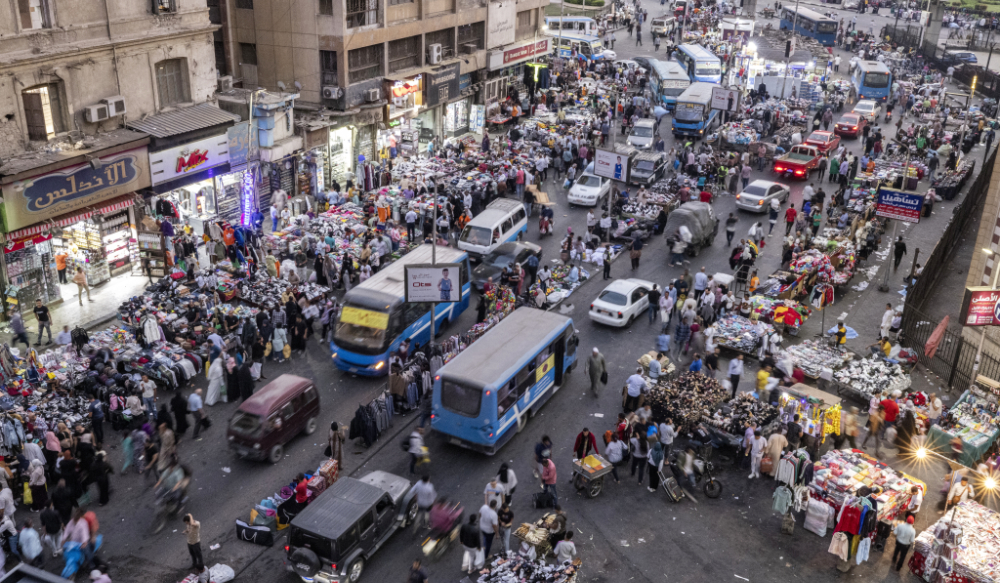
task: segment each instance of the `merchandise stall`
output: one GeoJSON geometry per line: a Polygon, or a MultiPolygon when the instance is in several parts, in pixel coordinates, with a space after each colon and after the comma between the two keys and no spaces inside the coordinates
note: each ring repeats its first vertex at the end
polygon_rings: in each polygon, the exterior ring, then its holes
{"type": "MultiPolygon", "coordinates": [[[[7,286],[6,291],[5,308],[17,307],[24,314],[30,312],[34,305],[34,299],[41,299],[45,305],[61,300],[61,293],[59,277],[55,259],[56,252],[51,233],[40,233],[17,240],[7,242],[3,247],[7,286]]],[[[68,282],[71,275],[68,261],[65,276],[68,282]]]]}
{"type": "Polygon", "coordinates": [[[767,399],[757,399],[750,393],[739,393],[736,397],[720,405],[711,415],[704,413],[702,419],[715,439],[733,447],[738,447],[743,439],[745,430],[751,422],[755,422],[763,435],[768,435],[777,430],[780,420],[780,410],[765,401],[767,399]]]}
{"type": "Polygon", "coordinates": [[[1000,555],[1000,513],[970,500],[958,504],[953,510],[940,517],[936,523],[916,536],[913,546],[913,553],[908,562],[910,572],[926,581],[939,581],[951,583],[991,583],[1000,580],[1000,565],[997,560],[1000,555]]]}
{"type": "Polygon", "coordinates": [[[775,330],[771,325],[760,322],[755,322],[747,318],[731,312],[717,321],[709,328],[713,331],[713,337],[716,344],[722,348],[735,351],[754,358],[758,357],[758,348],[763,340],[775,330]]]}
{"type": "Polygon", "coordinates": [[[752,308],[751,319],[772,323],[778,329],[797,329],[812,312],[810,308],[792,300],[782,300],[760,295],[753,295],[749,300],[752,308]]]}
{"type": "Polygon", "coordinates": [[[818,379],[825,370],[837,371],[854,359],[854,354],[849,352],[842,352],[828,343],[812,339],[807,339],[801,343],[789,346],[784,350],[792,359],[795,366],[801,369],[807,377],[818,379]]]}
{"type": "Polygon", "coordinates": [[[905,392],[909,389],[912,383],[909,374],[898,364],[887,362],[884,358],[870,357],[859,360],[853,360],[849,362],[841,369],[834,372],[834,381],[837,387],[838,394],[849,395],[866,403],[875,395],[885,392],[891,394],[896,391],[905,392]]]}
{"type": "Polygon", "coordinates": [[[967,389],[941,419],[938,424],[932,425],[927,436],[927,447],[938,452],[951,452],[951,443],[956,437],[962,440],[962,450],[958,462],[969,467],[976,467],[980,460],[1000,434],[1000,417],[996,397],[991,393],[985,393],[977,389],[978,395],[967,389]]]}
{"type": "Polygon", "coordinates": [[[683,434],[690,433],[703,418],[710,415],[717,405],[727,399],[728,391],[715,379],[696,372],[688,372],[673,378],[660,377],[655,383],[650,379],[645,379],[653,385],[646,397],[646,402],[651,405],[653,420],[659,424],[668,418],[672,419],[679,433],[683,434]]]}
{"type": "Polygon", "coordinates": [[[827,435],[834,434],[839,435],[841,428],[840,418],[842,410],[841,399],[834,395],[802,383],[795,383],[791,387],[783,387],[778,406],[782,422],[787,423],[794,421],[794,415],[798,414],[804,435],[809,435],[820,442],[824,441],[827,435]]]}

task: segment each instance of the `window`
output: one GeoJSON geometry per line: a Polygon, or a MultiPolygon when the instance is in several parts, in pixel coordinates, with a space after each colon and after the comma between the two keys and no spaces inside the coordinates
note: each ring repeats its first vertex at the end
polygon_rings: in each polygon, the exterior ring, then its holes
{"type": "Polygon", "coordinates": [[[349,82],[355,83],[382,76],[383,62],[383,46],[378,44],[349,51],[348,56],[349,82]]]}
{"type": "Polygon", "coordinates": [[[344,556],[355,546],[358,541],[358,530],[357,525],[354,525],[338,538],[337,543],[337,550],[340,556],[344,556]]]}
{"type": "Polygon", "coordinates": [[[186,65],[185,59],[171,59],[162,61],[155,65],[158,92],[160,107],[165,107],[178,103],[189,101],[186,65]]]}
{"type": "Polygon", "coordinates": [[[386,496],[379,500],[376,504],[375,510],[378,515],[381,516],[386,512],[392,510],[393,506],[392,500],[386,496]]]}
{"type": "Polygon", "coordinates": [[[314,386],[309,386],[303,394],[304,398],[302,403],[310,403],[318,397],[318,393],[314,386]]]}
{"type": "Polygon", "coordinates": [[[292,401],[284,405],[279,412],[279,414],[283,421],[287,421],[291,419],[295,412],[295,407],[292,401]]]}
{"type": "Polygon", "coordinates": [[[502,231],[504,235],[510,232],[513,228],[513,222],[512,218],[507,218],[503,223],[502,227],[502,231]]]}
{"type": "Polygon", "coordinates": [[[177,11],[176,0],[153,0],[153,4],[152,8],[154,14],[161,14],[174,13],[177,11]]]}
{"type": "Polygon", "coordinates": [[[400,5],[406,4],[415,2],[413,1],[415,0],[388,0],[388,4],[391,6],[400,5]]]}
{"type": "Polygon", "coordinates": [[[388,67],[389,73],[391,73],[413,67],[419,66],[421,63],[420,49],[421,39],[420,35],[396,40],[388,42],[388,67]]]}
{"type": "Polygon", "coordinates": [[[31,30],[51,27],[49,16],[48,0],[17,0],[18,11],[20,16],[21,28],[25,30],[31,30]]]}
{"type": "Polygon", "coordinates": [[[441,380],[441,401],[443,406],[450,411],[464,416],[474,418],[478,416],[480,411],[483,391],[478,388],[468,387],[446,380],[441,380]]]}
{"type": "Polygon", "coordinates": [[[245,9],[254,9],[253,0],[235,0],[235,4],[236,8],[245,9]]]}
{"type": "Polygon", "coordinates": [[[28,130],[29,139],[35,141],[46,141],[61,132],[65,131],[58,87],[56,84],[48,84],[28,89],[22,92],[22,98],[28,130]]]}
{"type": "Polygon", "coordinates": [[[255,44],[245,43],[239,43],[241,63],[247,65],[258,65],[256,46],[255,44]]]}
{"type": "Polygon", "coordinates": [[[443,58],[448,58],[455,55],[454,46],[454,28],[450,28],[428,33],[425,35],[425,46],[429,47],[432,44],[441,44],[443,58]]]}
{"type": "Polygon", "coordinates": [[[370,25],[377,24],[379,20],[379,15],[378,11],[379,5],[379,0],[347,0],[347,5],[346,20],[348,28],[352,28],[370,25]]]}
{"type": "Polygon", "coordinates": [[[333,4],[333,0],[319,0],[319,14],[324,15],[334,15],[333,4]]]}
{"type": "Polygon", "coordinates": [[[363,536],[374,524],[374,518],[371,512],[368,512],[359,519],[358,526],[358,530],[363,536]]]}
{"type": "Polygon", "coordinates": [[[537,10],[527,10],[525,11],[518,12],[516,30],[520,34],[531,32],[536,27],[537,21],[537,10]]]}
{"type": "Polygon", "coordinates": [[[484,38],[485,22],[478,22],[458,27],[458,46],[462,47],[467,44],[474,44],[477,49],[484,49],[484,38]]]}
{"type": "Polygon", "coordinates": [[[521,221],[526,219],[526,214],[522,207],[521,209],[516,210],[513,217],[515,225],[521,221]]]}
{"type": "Polygon", "coordinates": [[[328,51],[320,50],[322,86],[333,86],[338,85],[337,66],[337,53],[334,51],[328,51]]]}

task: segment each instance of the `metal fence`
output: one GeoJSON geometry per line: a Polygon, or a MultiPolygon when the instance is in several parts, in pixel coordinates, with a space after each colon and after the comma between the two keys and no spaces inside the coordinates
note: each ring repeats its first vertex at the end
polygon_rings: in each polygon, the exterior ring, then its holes
{"type": "MultiPolygon", "coordinates": [[[[924,262],[922,275],[907,293],[906,306],[903,315],[901,341],[903,345],[916,351],[920,358],[920,362],[944,378],[949,379],[949,386],[966,387],[971,381],[976,348],[962,338],[961,330],[950,329],[946,331],[933,358],[927,358],[923,348],[937,324],[920,310],[930,297],[940,275],[945,272],[961,237],[969,233],[982,211],[989,188],[997,153],[995,149],[959,205],[955,208],[946,229],[924,262]]],[[[991,349],[984,351],[981,359],[980,374],[1000,375],[1000,354],[994,354],[991,349]]]]}
{"type": "MultiPolygon", "coordinates": [[[[974,78],[976,78],[976,95],[982,97],[1000,98],[1000,75],[992,71],[988,71],[982,66],[966,64],[960,65],[957,61],[945,59],[945,50],[954,50],[954,48],[946,49],[939,47],[933,47],[925,43],[922,54],[928,64],[942,71],[946,71],[948,67],[954,65],[955,69],[953,77],[958,82],[970,87],[974,78]]],[[[1000,60],[1000,49],[995,56],[995,58],[1000,60]]]]}
{"type": "Polygon", "coordinates": [[[887,39],[891,43],[897,45],[902,48],[911,48],[920,46],[922,27],[918,25],[906,24],[887,24],[882,29],[880,38],[887,39]]]}

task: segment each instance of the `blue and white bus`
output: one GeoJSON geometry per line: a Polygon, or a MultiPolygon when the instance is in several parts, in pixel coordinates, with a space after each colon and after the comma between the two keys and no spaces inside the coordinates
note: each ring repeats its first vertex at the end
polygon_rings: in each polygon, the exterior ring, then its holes
{"type": "Polygon", "coordinates": [[[558,56],[564,58],[571,58],[575,48],[577,55],[589,60],[613,60],[617,58],[615,52],[604,47],[600,38],[594,36],[562,33],[561,39],[557,30],[554,34],[550,31],[549,35],[552,39],[552,43],[558,56]]]}
{"type": "Polygon", "coordinates": [[[700,45],[690,44],[682,44],[677,47],[674,54],[677,61],[683,66],[692,82],[699,82],[719,84],[722,78],[721,60],[713,53],[700,45]]]}
{"type": "Polygon", "coordinates": [[[695,137],[702,137],[712,131],[721,121],[718,110],[712,109],[711,102],[713,84],[705,83],[693,83],[677,98],[673,121],[672,133],[676,136],[685,135],[695,137]]]}
{"type": "MultiPolygon", "coordinates": [[[[391,353],[397,350],[401,342],[408,339],[413,343],[423,345],[429,342],[431,331],[430,303],[405,303],[404,269],[405,265],[430,264],[432,260],[432,246],[428,244],[416,248],[346,293],[334,329],[330,345],[334,363],[339,369],[363,376],[380,376],[388,373],[388,360],[391,353]]],[[[435,330],[439,330],[449,322],[456,320],[469,305],[471,291],[469,257],[464,251],[439,246],[436,251],[436,263],[461,263],[459,278],[462,300],[451,303],[438,303],[435,316],[435,330]]]]}
{"type": "Polygon", "coordinates": [[[852,74],[852,81],[857,92],[859,100],[866,99],[880,101],[886,101],[891,92],[892,78],[890,70],[884,63],[877,61],[860,61],[856,66],[852,74]]]}
{"type": "Polygon", "coordinates": [[[792,30],[801,35],[815,39],[825,46],[835,46],[838,26],[836,21],[817,12],[800,6],[797,11],[794,7],[786,7],[782,9],[780,24],[780,30],[792,30]]]}
{"type": "Polygon", "coordinates": [[[434,378],[433,393],[432,426],[434,430],[450,437],[452,443],[490,455],[495,453],[520,430],[548,399],[564,385],[568,374],[576,362],[578,340],[571,319],[556,313],[522,307],[505,317],[498,324],[441,368],[434,378]]]}
{"type": "Polygon", "coordinates": [[[562,30],[564,34],[569,34],[598,36],[598,26],[595,19],[586,17],[552,16],[545,18],[545,26],[548,33],[554,31],[558,36],[558,31],[562,30]]]}
{"type": "Polygon", "coordinates": [[[669,61],[649,60],[650,70],[650,85],[655,101],[669,111],[674,110],[678,96],[690,86],[691,82],[684,67],[676,61],[669,61]]]}

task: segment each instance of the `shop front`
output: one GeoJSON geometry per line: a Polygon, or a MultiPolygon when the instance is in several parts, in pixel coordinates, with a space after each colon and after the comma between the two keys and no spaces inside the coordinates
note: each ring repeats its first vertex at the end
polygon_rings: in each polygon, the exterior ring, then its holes
{"type": "Polygon", "coordinates": [[[3,213],[5,236],[2,264],[6,307],[16,307],[24,313],[30,312],[36,298],[50,304],[72,296],[77,291],[72,279],[77,267],[82,268],[91,286],[97,286],[119,275],[129,274],[136,268],[138,253],[133,205],[136,198],[135,192],[150,186],[150,171],[144,138],[141,146],[105,155],[95,154],[88,161],[36,176],[19,175],[12,182],[3,184],[3,213]]]}
{"type": "Polygon", "coordinates": [[[428,108],[438,108],[441,121],[440,135],[445,139],[458,137],[469,132],[469,100],[463,98],[460,90],[461,62],[457,62],[434,69],[427,74],[427,81],[425,85],[425,102],[428,108]]]}
{"type": "MultiPolygon", "coordinates": [[[[381,156],[391,159],[398,157],[412,157],[420,152],[421,130],[425,128],[433,133],[434,123],[433,111],[426,107],[424,92],[426,74],[418,74],[400,79],[386,79],[385,90],[389,102],[384,109],[383,129],[378,132],[378,148],[381,156]]],[[[429,138],[424,140],[425,145],[429,138]]]]}
{"type": "Polygon", "coordinates": [[[347,173],[351,171],[353,156],[353,131],[351,126],[343,126],[335,128],[330,128],[328,146],[329,156],[328,174],[331,185],[335,182],[342,186],[345,182],[347,173]]]}
{"type": "MultiPolygon", "coordinates": [[[[484,84],[483,99],[485,121],[489,123],[502,123],[507,120],[501,115],[501,105],[506,99],[512,87],[519,91],[525,87],[525,77],[527,68],[532,79],[539,70],[525,66],[537,61],[551,52],[553,39],[544,38],[515,43],[498,50],[490,51],[487,56],[487,79],[484,84]]],[[[548,70],[540,73],[547,78],[548,70]]]]}
{"type": "Polygon", "coordinates": [[[820,83],[826,74],[827,60],[815,58],[811,53],[804,51],[794,52],[786,65],[782,51],[756,48],[755,43],[746,44],[742,51],[734,56],[734,65],[729,71],[734,75],[742,70],[744,74],[745,87],[758,89],[763,83],[771,96],[791,96],[794,88],[797,97],[811,89],[811,85],[820,83]]]}
{"type": "Polygon", "coordinates": [[[328,147],[329,139],[329,127],[322,127],[304,132],[303,139],[304,149],[296,155],[296,186],[298,195],[307,195],[315,197],[318,192],[327,188],[328,147]]]}

